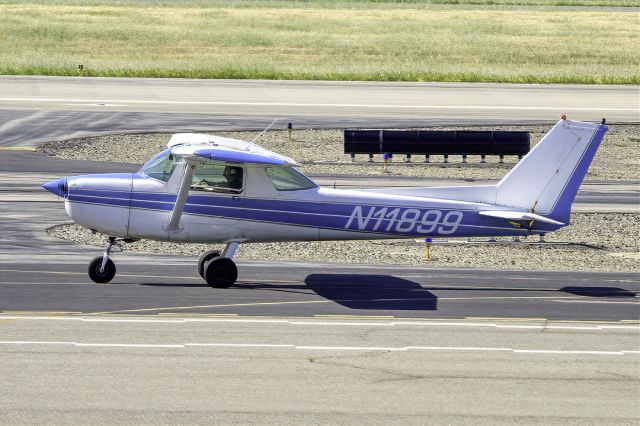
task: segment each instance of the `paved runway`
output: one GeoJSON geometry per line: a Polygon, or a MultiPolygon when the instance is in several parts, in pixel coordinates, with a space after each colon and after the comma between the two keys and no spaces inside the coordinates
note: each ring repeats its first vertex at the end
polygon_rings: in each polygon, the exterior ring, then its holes
{"type": "Polygon", "coordinates": [[[637,349],[638,325],[631,324],[465,321],[458,322],[328,319],[313,320],[277,319],[103,317],[0,315],[0,376],[5,384],[0,404],[3,421],[9,424],[209,424],[330,424],[334,425],[481,424],[633,424],[637,419],[638,370],[640,353],[637,349]]]}
{"type": "Polygon", "coordinates": [[[612,123],[639,122],[638,86],[474,84],[450,83],[391,83],[359,82],[194,80],[50,77],[18,77],[0,76],[0,145],[28,145],[54,140],[109,133],[257,128],[263,128],[276,118],[280,118],[280,127],[291,121],[297,127],[374,127],[544,122],[554,124],[563,113],[574,119],[598,121],[604,116],[612,123]]]}

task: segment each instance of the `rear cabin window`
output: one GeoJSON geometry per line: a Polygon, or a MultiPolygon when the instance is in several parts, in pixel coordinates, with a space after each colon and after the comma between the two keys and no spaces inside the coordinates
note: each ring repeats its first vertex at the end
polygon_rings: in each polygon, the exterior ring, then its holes
{"type": "Polygon", "coordinates": [[[165,153],[161,153],[146,163],[142,170],[145,175],[164,182],[168,182],[175,167],[177,160],[169,151],[165,153]]]}
{"type": "Polygon", "coordinates": [[[243,179],[244,175],[243,168],[238,166],[229,166],[213,164],[205,164],[203,165],[198,165],[194,174],[191,189],[197,191],[231,193],[238,193],[242,192],[243,186],[243,179]]]}
{"type": "Polygon", "coordinates": [[[294,168],[286,167],[270,167],[265,169],[267,175],[270,179],[275,188],[279,191],[291,191],[317,188],[316,184],[294,168]]]}

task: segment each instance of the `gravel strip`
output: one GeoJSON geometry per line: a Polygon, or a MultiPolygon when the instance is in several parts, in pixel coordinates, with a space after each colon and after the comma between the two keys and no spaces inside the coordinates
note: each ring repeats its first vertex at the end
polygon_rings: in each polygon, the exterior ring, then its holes
{"type": "MultiPolygon", "coordinates": [[[[269,131],[257,141],[263,147],[291,157],[301,164],[301,170],[307,174],[384,175],[380,155],[374,163],[368,163],[365,155],[358,156],[356,163],[352,163],[349,155],[343,154],[343,132],[339,130],[295,130],[291,142],[286,131],[269,131]]],[[[50,154],[61,158],[143,163],[156,153],[165,149],[171,134],[143,134],[139,135],[116,135],[77,139],[44,145],[41,149],[50,154]]],[[[640,133],[637,126],[627,125],[612,125],[587,174],[587,180],[640,180],[640,133]]],[[[462,164],[459,156],[451,156],[449,164],[443,164],[441,156],[433,156],[430,163],[424,164],[424,157],[414,156],[412,163],[405,163],[399,155],[390,166],[388,175],[442,178],[451,178],[471,180],[500,179],[515,163],[518,157],[505,157],[505,164],[499,164],[498,156],[487,157],[487,164],[479,164],[479,156],[470,156],[467,164],[462,164]]],[[[525,126],[500,126],[465,128],[477,130],[518,130],[531,132],[532,146],[551,128],[547,125],[529,125],[525,126]]],[[[251,140],[256,136],[256,132],[220,132],[216,135],[246,140],[251,140]]],[[[432,128],[451,130],[464,128],[432,128]]]]}
{"type": "MultiPolygon", "coordinates": [[[[424,244],[409,240],[352,241],[277,243],[258,243],[241,245],[236,256],[236,260],[259,260],[375,264],[400,264],[439,267],[466,267],[496,269],[519,269],[630,272],[640,272],[640,258],[638,243],[640,239],[640,229],[637,225],[640,215],[635,213],[577,213],[572,215],[572,225],[545,237],[548,242],[572,242],[572,245],[488,244],[464,244],[464,239],[450,239],[460,244],[446,243],[436,243],[432,248],[432,260],[426,260],[424,244]]],[[[142,240],[125,246],[127,251],[174,254],[196,257],[208,249],[223,247],[215,245],[180,244],[142,240]]],[[[60,225],[47,230],[52,236],[88,245],[104,247],[105,236],[93,233],[77,225],[60,225]]],[[[537,237],[531,237],[524,241],[538,241],[537,237]]],[[[498,240],[508,242],[507,237],[498,240]]]]}

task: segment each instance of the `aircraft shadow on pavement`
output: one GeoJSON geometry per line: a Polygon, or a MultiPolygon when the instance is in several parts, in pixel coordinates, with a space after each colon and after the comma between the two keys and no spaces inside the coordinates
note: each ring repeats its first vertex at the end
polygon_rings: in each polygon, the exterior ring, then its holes
{"type": "Polygon", "coordinates": [[[627,290],[622,288],[612,287],[587,287],[571,286],[567,286],[557,290],[564,292],[574,294],[581,296],[596,297],[636,297],[637,293],[633,291],[627,290]]]}
{"type": "Polygon", "coordinates": [[[351,309],[384,310],[437,310],[437,296],[425,289],[418,283],[389,275],[330,274],[311,274],[305,278],[306,285],[318,295],[351,309]]]}

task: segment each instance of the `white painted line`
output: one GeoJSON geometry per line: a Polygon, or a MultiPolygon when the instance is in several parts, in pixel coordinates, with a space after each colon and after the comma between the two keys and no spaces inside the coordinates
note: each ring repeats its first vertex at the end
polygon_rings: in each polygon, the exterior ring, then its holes
{"type": "Polygon", "coordinates": [[[79,318],[83,322],[103,322],[108,323],[112,322],[125,323],[183,323],[186,321],[183,319],[139,319],[120,319],[116,321],[112,321],[106,318],[79,318]]]}
{"type": "Polygon", "coordinates": [[[142,323],[175,324],[198,323],[235,323],[258,324],[285,324],[297,326],[337,326],[394,327],[410,326],[433,327],[492,328],[510,330],[541,330],[545,329],[558,330],[598,331],[614,329],[640,332],[640,324],[619,325],[615,324],[575,325],[557,325],[549,324],[543,319],[537,319],[544,324],[508,324],[493,322],[466,322],[442,320],[437,321],[421,320],[400,320],[360,321],[357,317],[353,317],[351,321],[347,321],[343,318],[339,321],[328,321],[325,317],[322,321],[289,319],[249,318],[221,317],[173,317],[169,318],[165,316],[161,317],[136,318],[61,316],[0,315],[0,320],[16,319],[38,321],[74,321],[100,323],[142,323]]]}
{"type": "Polygon", "coordinates": [[[603,327],[598,326],[588,327],[568,326],[546,326],[545,329],[549,329],[570,330],[601,330],[605,327],[603,327]]]}
{"type": "Polygon", "coordinates": [[[404,347],[397,347],[399,348],[391,347],[366,347],[344,346],[296,346],[295,348],[299,350],[320,350],[343,351],[384,351],[391,352],[402,351],[406,351],[410,348],[404,347]]]}
{"type": "Polygon", "coordinates": [[[554,302],[565,303],[573,303],[596,304],[618,304],[622,305],[623,304],[640,305],[640,301],[603,301],[581,300],[553,300],[554,302]]]}
{"type": "Polygon", "coordinates": [[[419,347],[407,347],[412,350],[433,351],[484,351],[488,352],[507,351],[514,351],[510,348],[496,347],[437,347],[421,346],[419,347]]]}
{"type": "Polygon", "coordinates": [[[78,347],[108,347],[131,348],[183,348],[186,346],[182,344],[130,344],[108,343],[72,343],[78,347]]]}
{"type": "Polygon", "coordinates": [[[305,351],[311,350],[326,351],[360,351],[369,352],[373,351],[394,352],[420,351],[427,352],[508,352],[519,354],[582,355],[614,356],[627,355],[640,355],[640,351],[630,350],[614,351],[580,350],[527,349],[519,349],[500,347],[456,347],[422,346],[391,347],[375,346],[320,346],[310,345],[276,344],[212,343],[157,344],[127,343],[91,343],[31,341],[0,341],[0,345],[68,345],[77,347],[96,348],[120,348],[124,349],[137,348],[182,349],[193,347],[206,348],[218,348],[289,349],[305,351]]]}
{"type": "Polygon", "coordinates": [[[68,106],[81,106],[100,107],[119,107],[126,106],[123,104],[110,104],[90,103],[67,103],[61,105],[68,106]]]}
{"type": "Polygon", "coordinates": [[[295,345],[285,344],[241,344],[219,343],[185,343],[184,346],[187,347],[230,347],[253,348],[296,348],[295,345]]]}
{"type": "Polygon", "coordinates": [[[487,110],[531,110],[554,111],[639,111],[635,108],[586,107],[530,106],[493,106],[471,105],[433,105],[363,104],[317,103],[260,102],[197,101],[144,100],[116,99],[77,99],[55,98],[24,98],[0,97],[0,101],[37,102],[55,103],[106,104],[132,104],[187,105],[236,106],[261,106],[272,107],[283,106],[300,107],[361,108],[384,109],[396,108],[405,109],[459,109],[472,110],[476,109],[487,110]]]}
{"type": "Polygon", "coordinates": [[[513,352],[516,353],[541,354],[560,354],[564,355],[567,354],[569,355],[574,354],[597,355],[624,355],[626,351],[595,351],[573,350],[531,350],[533,349],[522,350],[514,349],[513,352]]]}
{"type": "Polygon", "coordinates": [[[505,325],[497,324],[496,323],[495,328],[510,329],[542,329],[547,328],[543,325],[505,325]]]}
{"type": "Polygon", "coordinates": [[[336,325],[341,326],[392,326],[396,325],[395,322],[362,322],[357,320],[357,318],[353,318],[354,322],[341,322],[309,321],[290,321],[289,323],[292,325],[306,325],[315,326],[319,325],[324,326],[332,326],[336,325]]]}

